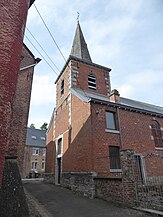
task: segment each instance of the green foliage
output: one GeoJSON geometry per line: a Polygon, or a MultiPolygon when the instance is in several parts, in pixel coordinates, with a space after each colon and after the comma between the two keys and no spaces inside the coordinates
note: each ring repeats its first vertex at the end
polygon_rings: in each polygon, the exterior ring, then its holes
{"type": "Polygon", "coordinates": [[[48,125],[45,121],[42,126],[39,128],[42,130],[47,130],[47,127],[48,125]]]}
{"type": "Polygon", "coordinates": [[[35,129],[35,125],[33,123],[28,127],[35,129]]]}

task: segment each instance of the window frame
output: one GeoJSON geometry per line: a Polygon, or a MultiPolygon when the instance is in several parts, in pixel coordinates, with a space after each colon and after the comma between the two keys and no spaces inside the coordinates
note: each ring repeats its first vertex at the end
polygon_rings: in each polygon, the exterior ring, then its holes
{"type": "Polygon", "coordinates": [[[64,94],[64,78],[61,82],[61,96],[65,95],[64,94]]]}
{"type": "Polygon", "coordinates": [[[62,155],[62,151],[63,139],[61,136],[57,141],[57,157],[60,157],[62,155]]]}
{"type": "Polygon", "coordinates": [[[42,161],[41,165],[41,169],[44,170],[45,170],[45,161],[42,161]],[[44,164],[44,168],[43,166],[44,164]]]}
{"type": "Polygon", "coordinates": [[[32,155],[38,156],[39,155],[39,148],[33,148],[32,153],[32,155]],[[38,152],[38,153],[34,153],[37,152],[38,152]]]}
{"type": "Polygon", "coordinates": [[[46,148],[43,148],[42,151],[42,156],[46,156],[46,148]],[[44,154],[44,152],[45,152],[45,153],[44,154]]]}
{"type": "Polygon", "coordinates": [[[122,172],[121,166],[120,153],[120,147],[118,146],[114,146],[110,145],[109,148],[109,158],[110,168],[110,172],[122,172]],[[114,152],[113,150],[114,148],[114,152]]]}
{"type": "Polygon", "coordinates": [[[155,120],[152,120],[150,124],[151,131],[153,140],[155,145],[155,148],[159,148],[163,149],[163,138],[161,128],[159,122],[155,120]]]}
{"type": "Polygon", "coordinates": [[[31,166],[32,170],[37,170],[38,168],[38,161],[32,161],[32,162],[31,166]],[[33,166],[34,164],[34,168],[33,166]]]}
{"type": "Polygon", "coordinates": [[[88,74],[88,86],[91,90],[92,89],[96,90],[96,85],[97,87],[96,82],[96,76],[93,74],[88,74]]]}
{"type": "Polygon", "coordinates": [[[117,127],[116,118],[116,113],[113,111],[105,111],[106,123],[106,129],[113,131],[117,131],[117,127]],[[112,115],[113,119],[112,120],[114,124],[114,127],[108,126],[109,124],[108,120],[109,121],[107,117],[107,114],[112,114],[113,116],[112,115]]]}
{"type": "Polygon", "coordinates": [[[35,140],[38,138],[34,135],[32,135],[31,138],[35,140]]]}

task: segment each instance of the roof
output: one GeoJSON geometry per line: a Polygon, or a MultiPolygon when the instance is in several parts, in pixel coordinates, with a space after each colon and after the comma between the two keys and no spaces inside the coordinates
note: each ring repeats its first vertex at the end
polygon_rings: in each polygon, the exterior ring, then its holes
{"type": "Polygon", "coordinates": [[[28,47],[27,47],[25,43],[23,43],[23,46],[28,52],[33,59],[35,59],[35,57],[28,47]]]}
{"type": "Polygon", "coordinates": [[[79,22],[78,21],[76,30],[75,35],[72,46],[71,53],[70,55],[81,59],[84,60],[89,61],[87,62],[92,62],[87,45],[84,38],[79,22]]]}
{"type": "Polygon", "coordinates": [[[27,128],[26,141],[26,146],[38,147],[42,147],[42,148],[46,147],[46,134],[46,130],[35,129],[31,128],[27,128]],[[45,139],[43,139],[44,137],[45,139]]]}
{"type": "Polygon", "coordinates": [[[55,109],[54,107],[52,114],[48,127],[47,132],[48,133],[50,129],[54,118],[55,113],[55,109]]]}
{"type": "Polygon", "coordinates": [[[109,96],[104,95],[96,93],[83,90],[75,88],[71,88],[71,90],[72,94],[76,96],[81,100],[84,102],[88,102],[86,103],[93,101],[93,102],[102,103],[108,105],[125,109],[129,109],[135,111],[143,112],[158,115],[163,116],[163,107],[158,106],[142,102],[131,99],[120,97],[120,102],[112,102],[109,100],[109,96]]]}
{"type": "Polygon", "coordinates": [[[29,8],[30,8],[32,4],[33,4],[35,0],[30,0],[29,4],[29,8]]]}

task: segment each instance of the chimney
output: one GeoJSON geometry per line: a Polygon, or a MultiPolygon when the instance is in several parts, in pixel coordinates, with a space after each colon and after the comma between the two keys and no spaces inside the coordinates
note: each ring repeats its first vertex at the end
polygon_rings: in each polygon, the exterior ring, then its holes
{"type": "Polygon", "coordinates": [[[113,90],[112,90],[110,95],[109,96],[111,102],[120,102],[120,96],[119,92],[115,89],[113,90]]]}

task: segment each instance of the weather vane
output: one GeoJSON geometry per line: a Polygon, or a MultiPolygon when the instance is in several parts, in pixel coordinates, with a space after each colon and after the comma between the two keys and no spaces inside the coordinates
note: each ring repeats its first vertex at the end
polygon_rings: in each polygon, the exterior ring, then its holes
{"type": "Polygon", "coordinates": [[[77,12],[77,22],[79,22],[79,18],[80,14],[81,13],[77,12]]]}

